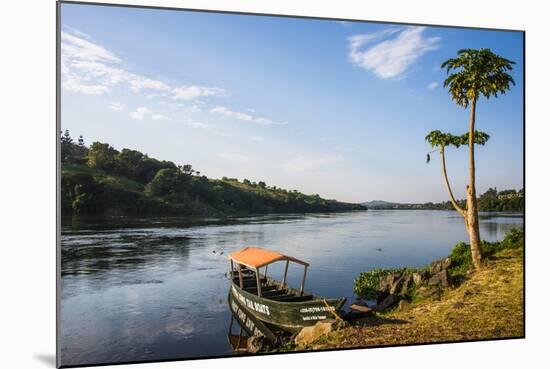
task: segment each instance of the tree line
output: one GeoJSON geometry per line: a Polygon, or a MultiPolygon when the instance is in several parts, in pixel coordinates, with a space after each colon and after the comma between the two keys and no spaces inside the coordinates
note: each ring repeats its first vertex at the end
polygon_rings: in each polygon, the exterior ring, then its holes
{"type": "Polygon", "coordinates": [[[190,164],[178,165],[171,161],[158,160],[136,150],[125,148],[119,151],[107,143],[95,142],[87,146],[82,135],[75,141],[66,129],[61,135],[61,195],[63,215],[76,214],[185,215],[220,215],[265,213],[326,212],[356,210],[366,210],[364,206],[323,199],[318,194],[307,195],[294,190],[288,190],[267,185],[264,181],[255,182],[245,178],[242,182],[235,178],[210,179],[194,169],[190,164]]]}
{"type": "MultiPolygon", "coordinates": [[[[477,198],[478,207],[480,211],[504,211],[523,212],[525,207],[524,190],[522,189],[519,190],[511,189],[500,191],[496,188],[490,188],[477,198]]],[[[437,203],[427,202],[429,203],[419,204],[419,208],[425,209],[442,210],[453,210],[454,208],[450,200],[445,202],[437,203]]],[[[460,207],[464,207],[466,204],[466,199],[456,200],[460,207]]]]}

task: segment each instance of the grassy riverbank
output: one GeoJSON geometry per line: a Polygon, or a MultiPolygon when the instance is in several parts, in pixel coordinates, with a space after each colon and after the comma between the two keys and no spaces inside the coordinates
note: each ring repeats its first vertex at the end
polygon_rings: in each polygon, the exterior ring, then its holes
{"type": "Polygon", "coordinates": [[[360,319],[351,326],[321,337],[308,346],[307,349],[323,349],[411,344],[471,340],[520,337],[524,336],[523,283],[523,247],[514,247],[498,251],[485,261],[484,269],[476,273],[468,273],[460,285],[445,289],[442,294],[436,298],[414,298],[411,303],[399,308],[360,319]]]}

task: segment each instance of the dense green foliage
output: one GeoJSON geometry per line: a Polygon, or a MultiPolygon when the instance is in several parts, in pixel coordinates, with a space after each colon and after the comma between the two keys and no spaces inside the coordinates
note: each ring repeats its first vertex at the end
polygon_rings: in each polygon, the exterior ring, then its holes
{"type": "MultiPolygon", "coordinates": [[[[451,266],[449,269],[449,273],[452,279],[456,281],[460,281],[466,277],[467,271],[471,268],[472,264],[470,245],[459,241],[451,251],[449,256],[451,260],[451,266]]],[[[482,250],[483,258],[490,258],[498,252],[507,249],[511,249],[522,248],[524,245],[524,230],[515,228],[510,230],[502,241],[498,242],[492,242],[482,241],[482,250]]]]}
{"type": "Polygon", "coordinates": [[[377,290],[381,280],[386,276],[393,273],[397,273],[401,274],[406,273],[413,273],[418,272],[424,270],[424,268],[417,269],[415,268],[387,269],[382,269],[376,268],[367,272],[363,272],[359,274],[359,276],[354,279],[354,293],[359,297],[364,298],[368,300],[375,300],[377,297],[377,290]]]}
{"type": "Polygon", "coordinates": [[[384,269],[379,269],[377,268],[370,271],[360,273],[359,276],[354,279],[354,293],[358,296],[370,300],[374,300],[377,298],[376,291],[382,278],[391,273],[399,271],[398,270],[384,269]]]}
{"type": "Polygon", "coordinates": [[[444,82],[444,87],[448,88],[449,92],[456,104],[465,108],[467,107],[481,95],[485,96],[488,100],[491,96],[497,97],[499,94],[503,94],[510,89],[510,84],[515,85],[515,82],[508,72],[512,70],[515,63],[494,53],[489,48],[473,49],[460,49],[456,58],[452,58],[442,63],[441,67],[446,69],[448,75],[444,82]]]}
{"type": "Polygon", "coordinates": [[[196,171],[188,164],[179,166],[170,161],[160,161],[138,151],[125,148],[119,151],[106,143],[94,142],[87,148],[81,135],[76,144],[71,137],[69,131],[65,131],[61,136],[61,198],[63,215],[77,214],[180,215],[241,215],[259,213],[330,212],[356,210],[366,210],[364,206],[323,199],[318,195],[306,195],[295,190],[291,191],[269,186],[264,181],[254,182],[244,178],[242,182],[234,178],[210,179],[196,171]]]}

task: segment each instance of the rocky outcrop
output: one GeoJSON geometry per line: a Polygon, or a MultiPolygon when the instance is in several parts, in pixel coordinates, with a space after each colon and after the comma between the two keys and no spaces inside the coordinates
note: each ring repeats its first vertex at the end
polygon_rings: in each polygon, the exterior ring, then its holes
{"type": "Polygon", "coordinates": [[[246,351],[249,353],[257,353],[261,351],[264,346],[264,337],[255,335],[250,337],[247,341],[247,346],[246,351]]]}
{"type": "Polygon", "coordinates": [[[447,258],[442,259],[433,261],[430,266],[430,273],[435,274],[448,269],[451,265],[451,259],[447,257],[447,258]]]}
{"type": "Polygon", "coordinates": [[[341,323],[340,323],[335,319],[326,319],[318,322],[313,326],[306,327],[302,328],[295,338],[294,341],[297,346],[302,347],[308,346],[308,345],[316,340],[320,337],[333,331],[339,329],[341,323]]]}
{"type": "Polygon", "coordinates": [[[391,307],[397,303],[399,302],[400,298],[398,295],[392,294],[390,294],[376,304],[373,308],[373,310],[378,311],[382,311],[391,307]]]}
{"type": "MultiPolygon", "coordinates": [[[[443,288],[449,287],[451,282],[448,270],[451,265],[451,258],[445,258],[432,262],[427,270],[416,272],[394,272],[387,275],[380,280],[377,292],[377,304],[371,308],[376,311],[382,311],[394,306],[400,302],[409,299],[414,289],[420,297],[439,297],[443,288]]],[[[400,308],[403,308],[404,304],[400,304],[400,308]]]]}
{"type": "Polygon", "coordinates": [[[430,276],[430,273],[427,271],[422,271],[420,272],[414,272],[412,275],[414,285],[420,285],[424,283],[430,276]]]}
{"type": "Polygon", "coordinates": [[[428,282],[428,285],[433,286],[438,286],[442,288],[445,288],[450,286],[450,278],[447,270],[446,269],[438,272],[431,277],[428,282]]]}
{"type": "Polygon", "coordinates": [[[366,301],[359,299],[354,302],[354,303],[350,305],[350,310],[351,312],[355,312],[356,314],[365,315],[371,314],[373,310],[374,309],[370,308],[366,301]]]}

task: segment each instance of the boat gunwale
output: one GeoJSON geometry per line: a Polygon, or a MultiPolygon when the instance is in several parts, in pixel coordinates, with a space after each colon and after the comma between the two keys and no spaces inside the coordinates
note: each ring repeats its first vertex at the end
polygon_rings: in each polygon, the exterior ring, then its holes
{"type": "Polygon", "coordinates": [[[236,287],[238,291],[249,295],[254,297],[255,299],[266,300],[272,303],[284,305],[307,305],[313,302],[322,302],[324,301],[328,303],[331,302],[338,302],[343,300],[342,306],[345,303],[346,297],[334,298],[323,298],[313,294],[305,292],[304,290],[304,294],[309,294],[313,298],[308,301],[295,301],[297,302],[289,301],[279,301],[270,299],[267,297],[259,296],[243,289],[232,280],[232,286],[236,287]]]}

